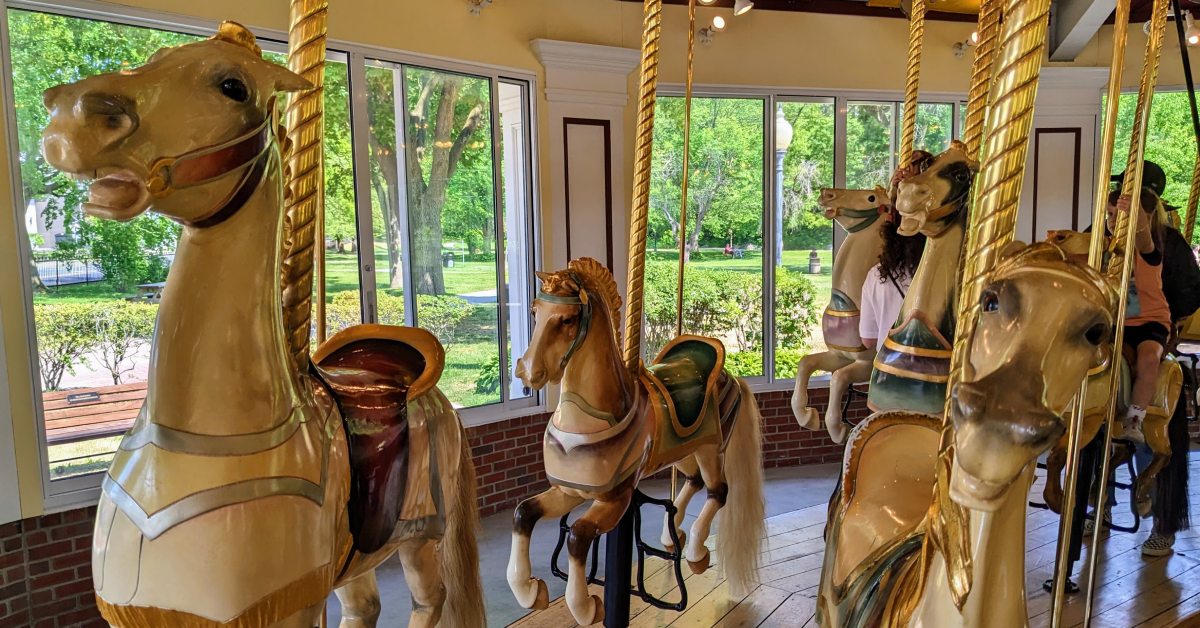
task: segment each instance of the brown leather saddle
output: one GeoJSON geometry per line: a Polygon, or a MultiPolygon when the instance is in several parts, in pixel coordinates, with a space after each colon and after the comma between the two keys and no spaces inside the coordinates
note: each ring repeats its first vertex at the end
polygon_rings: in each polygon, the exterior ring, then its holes
{"type": "Polygon", "coordinates": [[[437,338],[424,329],[372,324],[351,327],[337,334],[320,347],[313,356],[314,366],[320,378],[331,391],[341,411],[349,448],[351,483],[348,510],[350,528],[356,551],[372,554],[388,542],[397,524],[405,497],[408,475],[409,434],[406,403],[435,386],[444,368],[444,350],[437,338]]]}
{"type": "MultiPolygon", "coordinates": [[[[653,392],[652,401],[669,420],[661,424],[654,450],[660,454],[672,452],[677,455],[680,448],[689,449],[711,441],[723,448],[731,432],[741,398],[736,379],[724,371],[725,350],[720,341],[707,337],[684,335],[671,340],[657,355],[653,364],[647,368],[645,382],[653,392]]],[[[653,463],[660,456],[652,456],[653,463]]]]}

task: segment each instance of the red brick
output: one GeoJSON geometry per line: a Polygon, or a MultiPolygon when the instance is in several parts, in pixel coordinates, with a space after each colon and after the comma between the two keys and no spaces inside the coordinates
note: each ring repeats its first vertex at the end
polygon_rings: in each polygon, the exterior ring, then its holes
{"type": "Polygon", "coordinates": [[[82,594],[89,593],[93,590],[93,583],[89,580],[84,581],[77,581],[68,583],[55,588],[53,592],[56,599],[64,599],[78,596],[82,594]]]}
{"type": "Polygon", "coordinates": [[[90,562],[91,555],[90,552],[81,552],[77,551],[69,554],[51,559],[51,569],[57,571],[65,568],[78,566],[90,562]]]}
{"type": "Polygon", "coordinates": [[[91,537],[94,527],[93,523],[89,521],[79,521],[57,527],[51,530],[51,538],[55,540],[71,539],[85,537],[91,537]]]}

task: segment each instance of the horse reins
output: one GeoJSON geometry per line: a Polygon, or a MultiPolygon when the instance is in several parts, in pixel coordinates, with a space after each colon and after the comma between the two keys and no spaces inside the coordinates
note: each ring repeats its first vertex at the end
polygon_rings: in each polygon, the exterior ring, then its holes
{"type": "Polygon", "coordinates": [[[200,228],[215,226],[233,216],[245,203],[258,187],[249,183],[260,180],[265,172],[274,136],[272,132],[277,121],[276,100],[274,96],[268,101],[268,112],[263,121],[252,129],[223,143],[192,150],[176,156],[160,157],[151,164],[146,185],[153,198],[165,198],[177,190],[203,185],[240,171],[245,172],[226,197],[200,218],[192,221],[176,220],[185,226],[200,228]]]}
{"type": "Polygon", "coordinates": [[[580,321],[578,329],[571,343],[561,359],[559,368],[564,369],[571,356],[577,351],[586,337],[590,327],[591,317],[591,304],[583,297],[584,291],[580,282],[575,280],[576,285],[580,285],[580,292],[578,296],[565,296],[548,294],[540,290],[537,293],[535,300],[554,304],[580,306],[580,321]]]}
{"type": "Polygon", "coordinates": [[[840,208],[836,210],[836,216],[846,216],[853,219],[864,219],[863,221],[844,229],[849,233],[856,233],[869,227],[875,223],[883,214],[884,209],[889,205],[881,205],[878,207],[864,210],[844,209],[840,208]]]}

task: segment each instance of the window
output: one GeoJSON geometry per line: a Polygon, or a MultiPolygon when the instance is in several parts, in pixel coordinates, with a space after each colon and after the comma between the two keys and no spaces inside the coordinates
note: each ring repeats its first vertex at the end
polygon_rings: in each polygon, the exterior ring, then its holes
{"type": "MultiPolygon", "coordinates": [[[[534,198],[531,78],[435,68],[331,50],[326,68],[325,169],[326,322],[329,335],[365,320],[427,327],[447,345],[448,363],[439,385],[456,406],[468,408],[505,403],[516,411],[539,402],[512,379],[512,357],[526,350],[531,323],[528,313],[532,287],[534,198]],[[350,94],[354,75],[365,77],[365,100],[350,94]]],[[[50,496],[92,489],[145,398],[150,343],[160,292],[172,262],[180,227],[150,212],[127,224],[93,220],[78,210],[87,190],[47,165],[40,155],[40,136],[48,118],[40,96],[47,87],[141,64],[159,48],[199,40],[203,36],[37,11],[7,10],[19,163],[22,185],[18,194],[32,255],[27,259],[50,496]]],[[[269,60],[284,63],[284,43],[260,41],[269,60]]],[[[492,407],[476,414],[491,417],[503,414],[492,407]]]]}
{"type": "MultiPolygon", "coordinates": [[[[1163,168],[1167,184],[1162,197],[1171,206],[1186,208],[1196,156],[1196,143],[1187,91],[1156,91],[1153,96],[1150,118],[1148,123],[1144,154],[1144,158],[1157,164],[1163,168]]],[[[1126,168],[1137,97],[1137,93],[1122,93],[1120,100],[1111,173],[1116,174],[1123,172],[1126,168]]],[[[1179,211],[1181,220],[1184,212],[1179,211]]]]}
{"type": "MultiPolygon", "coordinates": [[[[896,100],[850,100],[841,96],[812,97],[766,94],[726,96],[705,94],[693,98],[689,184],[684,332],[717,337],[727,346],[727,366],[733,374],[769,381],[792,379],[802,355],[825,350],[820,320],[831,290],[835,244],[844,236],[818,211],[817,202],[821,187],[870,188],[887,185],[896,166],[903,103],[896,100]]],[[[656,106],[645,297],[648,360],[675,334],[675,306],[682,171],[683,97],[661,94],[656,106]]],[[[945,150],[958,132],[954,101],[919,103],[914,146],[936,153],[945,150]]]]}

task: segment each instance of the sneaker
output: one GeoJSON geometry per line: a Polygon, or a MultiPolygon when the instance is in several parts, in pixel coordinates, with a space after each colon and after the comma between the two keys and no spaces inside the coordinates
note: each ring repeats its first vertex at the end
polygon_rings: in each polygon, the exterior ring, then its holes
{"type": "Polygon", "coordinates": [[[1162,535],[1154,531],[1147,540],[1142,544],[1141,549],[1143,556],[1159,557],[1168,555],[1173,552],[1173,546],[1175,539],[1175,535],[1162,535]]]}
{"type": "MultiPolygon", "coordinates": [[[[1092,518],[1087,519],[1084,524],[1084,534],[1091,535],[1095,529],[1095,516],[1093,511],[1092,518]]],[[[1111,509],[1105,508],[1103,516],[1103,522],[1106,529],[1111,527],[1112,522],[1111,509]]]]}

